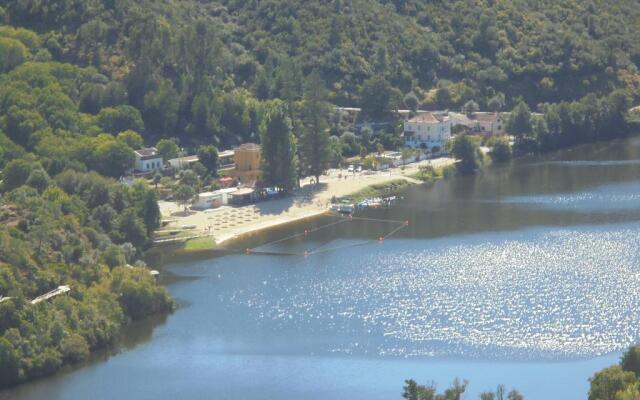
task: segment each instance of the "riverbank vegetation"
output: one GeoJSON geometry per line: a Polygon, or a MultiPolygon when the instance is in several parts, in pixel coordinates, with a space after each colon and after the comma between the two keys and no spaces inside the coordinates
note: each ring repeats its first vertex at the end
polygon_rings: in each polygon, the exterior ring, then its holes
{"type": "Polygon", "coordinates": [[[640,398],[640,346],[633,346],[624,353],[621,359],[620,363],[604,369],[596,373],[590,380],[589,400],[634,400],[640,398]]]}
{"type": "Polygon", "coordinates": [[[415,174],[411,177],[427,183],[444,177],[445,172],[444,171],[446,167],[438,168],[431,165],[425,165],[419,167],[419,172],[415,174]]]}
{"type": "MultiPolygon", "coordinates": [[[[128,321],[171,309],[172,303],[165,289],[157,285],[154,278],[139,258],[149,233],[158,223],[157,207],[153,191],[141,184],[128,188],[93,173],[66,172],[51,180],[41,165],[36,162],[26,166],[26,184],[8,191],[5,186],[0,207],[0,369],[0,386],[8,386],[53,372],[65,364],[84,360],[90,351],[108,345],[128,321]],[[68,286],[69,292],[40,301],[34,299],[61,286],[68,286]]],[[[5,174],[13,169],[5,167],[5,174]]]]}
{"type": "MultiPolygon", "coordinates": [[[[403,387],[402,398],[409,400],[460,400],[463,398],[467,388],[468,382],[455,379],[449,388],[446,389],[443,393],[439,394],[434,384],[428,385],[421,385],[412,379],[407,379],[403,387]]],[[[484,392],[479,395],[479,400],[524,400],[524,398],[517,390],[513,389],[507,393],[506,389],[503,385],[499,385],[495,391],[490,391],[484,392]]]]}
{"type": "Polygon", "coordinates": [[[387,182],[376,184],[372,184],[364,189],[343,198],[337,199],[332,199],[333,204],[340,201],[347,201],[356,203],[368,198],[385,197],[390,196],[407,187],[410,186],[410,182],[405,179],[398,178],[387,182]]]}

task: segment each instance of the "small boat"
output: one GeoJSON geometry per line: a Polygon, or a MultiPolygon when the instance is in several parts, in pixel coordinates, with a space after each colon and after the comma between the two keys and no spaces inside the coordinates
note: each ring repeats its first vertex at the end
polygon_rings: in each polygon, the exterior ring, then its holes
{"type": "Polygon", "coordinates": [[[335,203],[330,205],[330,209],[333,211],[344,214],[350,214],[354,212],[355,208],[356,207],[352,204],[342,203],[335,203]]]}

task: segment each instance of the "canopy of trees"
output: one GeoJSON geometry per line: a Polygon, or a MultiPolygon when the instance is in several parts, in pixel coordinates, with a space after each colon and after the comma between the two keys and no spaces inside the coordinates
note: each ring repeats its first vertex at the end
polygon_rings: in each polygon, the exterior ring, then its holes
{"type": "Polygon", "coordinates": [[[633,346],[623,355],[620,364],[606,368],[596,373],[590,380],[589,400],[632,400],[640,398],[640,376],[638,375],[640,362],[640,348],[637,346],[633,346]]]}

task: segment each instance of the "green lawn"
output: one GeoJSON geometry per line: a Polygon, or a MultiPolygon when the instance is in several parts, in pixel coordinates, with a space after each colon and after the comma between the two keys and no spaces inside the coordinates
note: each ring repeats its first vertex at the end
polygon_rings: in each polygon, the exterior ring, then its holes
{"type": "Polygon", "coordinates": [[[185,244],[184,249],[187,250],[206,250],[214,248],[216,244],[215,240],[213,236],[205,236],[207,237],[202,237],[188,240],[185,244]]]}

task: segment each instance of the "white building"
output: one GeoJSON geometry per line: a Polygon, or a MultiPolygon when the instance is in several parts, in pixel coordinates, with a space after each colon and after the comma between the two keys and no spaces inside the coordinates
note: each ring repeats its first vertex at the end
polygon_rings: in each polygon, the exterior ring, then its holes
{"type": "Polygon", "coordinates": [[[506,114],[501,113],[483,112],[477,112],[470,115],[450,112],[452,126],[465,126],[469,132],[490,135],[500,135],[506,133],[506,114]]]}
{"type": "Polygon", "coordinates": [[[438,115],[430,112],[426,112],[418,115],[408,120],[404,124],[404,128],[405,146],[413,148],[432,149],[436,146],[441,151],[445,149],[445,145],[451,138],[451,124],[448,116],[444,115],[438,115]]]}
{"type": "Polygon", "coordinates": [[[172,168],[176,169],[177,170],[189,168],[192,164],[199,161],[199,159],[198,155],[189,155],[191,156],[186,156],[175,158],[168,160],[168,162],[172,168]]]}
{"type": "Polygon", "coordinates": [[[192,208],[197,209],[207,209],[219,207],[228,204],[230,199],[230,194],[237,191],[239,189],[235,188],[230,188],[222,189],[212,192],[204,192],[199,194],[197,199],[192,206],[192,208]]]}
{"type": "Polygon", "coordinates": [[[163,159],[154,146],[149,148],[143,148],[134,151],[135,155],[135,162],[134,169],[139,172],[147,172],[155,170],[159,170],[163,168],[163,159]]]}

